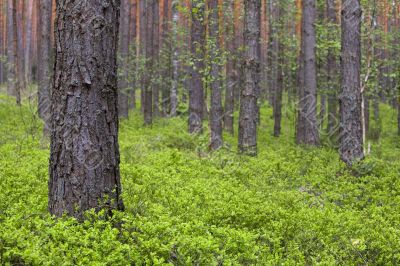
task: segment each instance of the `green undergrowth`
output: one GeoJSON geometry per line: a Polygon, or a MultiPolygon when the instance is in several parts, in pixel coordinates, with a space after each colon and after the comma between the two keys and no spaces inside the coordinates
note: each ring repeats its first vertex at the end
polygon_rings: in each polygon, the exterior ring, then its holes
{"type": "Polygon", "coordinates": [[[36,119],[34,108],[27,102],[20,109],[6,96],[0,95],[0,264],[7,265],[270,265],[398,265],[400,261],[400,146],[396,131],[396,112],[386,105],[381,107],[383,132],[379,141],[371,141],[371,154],[361,163],[349,170],[339,160],[336,150],[325,145],[316,149],[296,146],[293,141],[294,127],[293,112],[285,109],[283,115],[282,137],[272,138],[271,108],[263,107],[259,138],[259,155],[256,159],[236,155],[236,137],[225,135],[226,143],[223,150],[210,154],[207,147],[208,135],[192,136],[186,133],[186,117],[158,119],[152,127],[144,127],[141,115],[137,112],[131,112],[129,120],[121,122],[120,135],[121,167],[125,212],[115,212],[111,219],[102,213],[89,212],[83,223],[70,218],[54,219],[47,212],[48,140],[42,137],[40,120],[36,119]]]}

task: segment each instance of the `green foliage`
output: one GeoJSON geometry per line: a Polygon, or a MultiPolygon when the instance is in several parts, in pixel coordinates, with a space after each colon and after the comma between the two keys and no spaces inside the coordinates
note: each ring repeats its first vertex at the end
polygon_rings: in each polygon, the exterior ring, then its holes
{"type": "Polygon", "coordinates": [[[157,120],[152,128],[144,128],[140,113],[132,113],[130,121],[122,121],[120,133],[121,167],[125,212],[116,212],[112,218],[100,213],[89,212],[84,223],[70,218],[54,219],[47,213],[48,145],[41,137],[41,125],[26,103],[21,109],[14,106],[13,100],[0,95],[0,188],[0,264],[5,265],[250,265],[366,265],[396,265],[400,263],[400,183],[399,140],[396,136],[395,117],[389,107],[382,106],[382,120],[383,132],[379,143],[371,143],[372,154],[363,162],[349,170],[340,162],[336,151],[327,148],[311,149],[296,146],[293,142],[293,124],[286,118],[282,128],[282,136],[279,140],[271,136],[270,109],[262,108],[258,158],[241,157],[236,154],[234,137],[225,136],[227,143],[222,150],[211,154],[206,151],[207,136],[191,136],[186,133],[187,117],[157,120]]]}

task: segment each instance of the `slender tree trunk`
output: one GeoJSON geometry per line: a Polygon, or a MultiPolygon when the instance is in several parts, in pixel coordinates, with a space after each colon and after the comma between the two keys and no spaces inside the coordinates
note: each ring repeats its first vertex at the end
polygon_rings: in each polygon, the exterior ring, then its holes
{"type": "Polygon", "coordinates": [[[228,23],[226,28],[227,36],[226,43],[228,55],[226,67],[226,75],[227,79],[226,83],[225,102],[224,124],[225,130],[227,130],[230,134],[234,135],[234,89],[236,85],[237,80],[235,68],[236,61],[234,57],[235,52],[235,36],[234,13],[234,1],[231,1],[228,5],[226,10],[228,23]]]}
{"type": "Polygon", "coordinates": [[[4,81],[4,61],[3,63],[4,57],[4,41],[6,37],[5,30],[4,32],[4,27],[3,23],[5,15],[3,6],[4,8],[5,1],[1,1],[0,4],[0,83],[1,85],[4,81]]]}
{"type": "Polygon", "coordinates": [[[235,44],[235,61],[236,63],[235,68],[235,72],[236,80],[234,88],[234,98],[235,108],[237,109],[239,108],[241,91],[244,85],[242,63],[243,54],[242,49],[244,40],[243,39],[244,35],[243,28],[243,0],[235,0],[234,16],[234,20],[235,27],[234,31],[235,37],[234,46],[235,44]]]}
{"type": "Polygon", "coordinates": [[[15,84],[15,89],[16,101],[17,105],[21,105],[21,78],[19,74],[18,75],[20,68],[20,62],[19,58],[20,54],[17,52],[19,51],[18,46],[18,39],[17,8],[17,4],[16,0],[13,0],[12,10],[13,16],[12,14],[13,26],[13,44],[14,50],[13,48],[15,64],[14,65],[14,73],[16,73],[15,84]]]}
{"type": "Polygon", "coordinates": [[[84,211],[93,208],[97,210],[104,208],[109,210],[116,209],[123,209],[120,180],[118,139],[117,82],[117,51],[120,1],[111,1],[101,5],[96,1],[89,1],[57,0],[56,35],[56,55],[55,72],[52,93],[52,123],[49,192],[49,209],[51,214],[60,216],[65,213],[82,219],[84,211]]]}
{"type": "Polygon", "coordinates": [[[204,95],[203,78],[205,47],[205,34],[206,36],[205,27],[205,11],[204,0],[193,0],[192,3],[191,14],[192,18],[191,39],[191,48],[193,64],[191,72],[191,82],[189,90],[189,134],[198,133],[202,132],[202,122],[204,110],[204,95]]]}
{"type": "Polygon", "coordinates": [[[175,32],[174,25],[170,26],[170,14],[169,10],[172,9],[171,14],[172,17],[178,15],[177,7],[178,3],[172,3],[168,0],[164,0],[163,11],[162,9],[163,16],[161,46],[161,62],[160,68],[162,68],[161,84],[162,100],[162,114],[164,117],[168,115],[175,116],[176,114],[176,104],[174,101],[174,114],[172,114],[172,97],[178,97],[172,94],[173,86],[173,71],[172,67],[174,59],[173,58],[174,49],[173,42],[172,38],[177,38],[172,36],[172,35],[176,36],[175,32]]]}
{"type": "Polygon", "coordinates": [[[16,81],[15,62],[15,57],[14,57],[16,48],[14,45],[14,31],[15,31],[13,23],[13,7],[14,1],[12,0],[8,0],[7,3],[7,91],[9,96],[16,96],[16,89],[15,85],[16,81]]]}
{"type": "Polygon", "coordinates": [[[40,20],[38,33],[40,34],[39,41],[38,53],[40,60],[40,64],[38,64],[38,110],[39,116],[43,119],[45,123],[44,128],[44,132],[50,132],[50,120],[51,116],[50,107],[51,106],[50,99],[51,73],[51,62],[50,58],[51,50],[51,28],[52,4],[52,0],[39,0],[39,11],[40,15],[39,16],[40,20]]]}
{"type": "Polygon", "coordinates": [[[211,47],[210,46],[211,69],[210,74],[211,82],[210,86],[211,90],[211,107],[209,120],[210,126],[210,141],[209,146],[211,150],[216,150],[220,148],[223,144],[222,130],[223,112],[222,106],[221,85],[221,70],[220,63],[218,59],[220,56],[219,33],[219,23],[218,0],[208,0],[209,19],[208,20],[209,24],[208,26],[210,43],[211,47]]]}
{"type": "Polygon", "coordinates": [[[15,16],[16,19],[15,24],[17,44],[17,55],[16,59],[18,59],[17,66],[17,73],[19,89],[21,91],[25,90],[26,86],[25,79],[25,63],[24,42],[25,38],[24,33],[25,8],[24,4],[24,0],[19,0],[19,3],[17,0],[15,5],[16,9],[15,16]]]}
{"type": "Polygon", "coordinates": [[[26,36],[25,57],[25,83],[28,84],[31,82],[32,78],[32,49],[31,50],[32,44],[32,29],[33,5],[33,1],[35,0],[28,0],[27,16],[25,29],[26,27],[26,36]]]}
{"type": "Polygon", "coordinates": [[[119,47],[119,52],[120,58],[119,62],[120,70],[118,82],[118,112],[120,118],[128,118],[129,108],[129,51],[130,13],[130,0],[121,0],[121,18],[119,32],[120,32],[119,47]]]}
{"type": "Polygon", "coordinates": [[[154,71],[153,70],[154,66],[153,53],[154,37],[153,33],[154,13],[154,5],[157,0],[147,0],[146,7],[146,21],[147,29],[146,27],[147,32],[145,33],[146,37],[146,42],[145,40],[146,46],[145,48],[146,52],[146,70],[144,74],[145,76],[145,82],[144,87],[145,91],[144,96],[144,121],[145,125],[151,125],[153,118],[153,102],[152,79],[154,71]]]}
{"type": "Polygon", "coordinates": [[[304,79],[303,78],[304,84],[299,102],[299,119],[297,123],[297,144],[319,145],[319,136],[317,120],[317,86],[316,63],[316,44],[315,21],[316,13],[315,4],[315,0],[303,0],[303,18],[302,51],[303,49],[302,63],[304,79]]]}
{"type": "Polygon", "coordinates": [[[282,106],[283,83],[283,79],[284,49],[282,37],[284,27],[283,26],[283,22],[281,18],[282,14],[282,3],[278,3],[276,11],[277,24],[274,31],[274,42],[272,47],[275,61],[273,62],[275,71],[274,71],[276,75],[271,78],[275,79],[274,97],[273,101],[274,129],[274,136],[279,137],[281,133],[282,106]]]}
{"type": "Polygon", "coordinates": [[[179,20],[178,3],[176,2],[172,4],[172,37],[171,42],[172,50],[172,54],[171,58],[172,62],[172,78],[170,96],[170,116],[174,117],[177,115],[178,99],[178,93],[179,71],[179,53],[178,42],[177,40],[178,38],[179,20]]]}
{"type": "Polygon", "coordinates": [[[341,83],[340,108],[340,157],[346,164],[350,166],[358,160],[363,159],[364,155],[363,150],[363,141],[361,105],[362,96],[361,91],[360,75],[361,61],[361,19],[362,13],[359,0],[342,0],[342,39],[341,62],[341,83]]]}
{"type": "Polygon", "coordinates": [[[257,155],[257,117],[258,113],[257,100],[259,91],[260,71],[260,51],[261,47],[260,40],[261,39],[260,32],[261,26],[260,24],[261,0],[249,0],[244,3],[245,12],[244,21],[244,45],[245,47],[243,67],[244,77],[244,87],[242,88],[240,102],[239,129],[239,152],[246,155],[255,156],[257,155]]]}
{"type": "MultiPolygon", "coordinates": [[[[130,62],[134,62],[136,63],[137,53],[137,16],[138,0],[133,0],[130,7],[131,11],[130,28],[130,38],[129,43],[130,45],[129,50],[129,54],[130,62]]],[[[137,76],[136,74],[138,69],[137,64],[133,65],[129,63],[129,67],[131,67],[135,68],[134,73],[130,71],[127,72],[132,74],[131,75],[129,95],[129,99],[128,101],[129,109],[136,109],[136,96],[137,76]]]]}
{"type": "MultiPolygon", "coordinates": [[[[328,123],[327,130],[329,137],[333,137],[338,125],[337,100],[337,93],[338,89],[336,84],[338,84],[338,72],[337,59],[335,55],[334,50],[331,46],[328,50],[327,61],[327,72],[328,94],[328,123]]],[[[329,28],[333,28],[338,24],[337,19],[337,14],[335,4],[335,0],[327,0],[327,15],[329,26],[329,28]]],[[[333,29],[328,33],[332,41],[336,38],[334,35],[336,31],[333,29]]]]}
{"type": "MultiPolygon", "coordinates": [[[[147,19],[148,21],[147,14],[147,0],[138,0],[139,1],[140,23],[139,27],[140,41],[140,58],[145,60],[144,65],[146,65],[147,57],[146,47],[147,47],[146,43],[147,35],[147,19]]],[[[141,100],[140,98],[141,105],[141,109],[142,113],[144,113],[145,103],[145,93],[147,84],[146,77],[147,76],[144,70],[141,69],[140,75],[141,87],[141,100]]]]}
{"type": "Polygon", "coordinates": [[[152,28],[153,40],[152,55],[151,60],[153,61],[152,65],[153,67],[152,74],[153,72],[152,79],[153,105],[153,117],[160,117],[159,99],[160,91],[160,76],[159,53],[160,47],[159,42],[160,33],[159,12],[159,0],[155,0],[153,3],[153,23],[152,28]]]}

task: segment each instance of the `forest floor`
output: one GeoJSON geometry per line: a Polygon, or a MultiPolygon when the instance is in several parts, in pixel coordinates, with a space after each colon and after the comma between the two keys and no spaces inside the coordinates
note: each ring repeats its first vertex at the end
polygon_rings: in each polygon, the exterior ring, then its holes
{"type": "MultiPolygon", "coordinates": [[[[187,117],[157,119],[152,127],[144,127],[140,112],[132,112],[129,119],[120,123],[121,171],[125,212],[116,212],[111,219],[102,214],[88,213],[85,222],[79,222],[71,218],[54,219],[47,213],[48,140],[42,137],[42,124],[36,115],[35,105],[26,100],[21,108],[15,106],[14,101],[0,93],[0,264],[37,265],[223,265],[335,265],[399,265],[400,260],[400,140],[396,133],[396,112],[388,106],[381,105],[382,131],[379,141],[371,141],[371,154],[361,163],[349,170],[340,161],[336,150],[327,146],[316,148],[299,147],[294,144],[294,112],[285,105],[281,138],[272,137],[271,108],[263,107],[258,146],[260,155],[255,159],[236,155],[236,137],[225,135],[226,146],[218,152],[208,153],[208,135],[191,136],[187,133],[187,117]]],[[[371,123],[372,132],[378,126],[371,123]]]]}

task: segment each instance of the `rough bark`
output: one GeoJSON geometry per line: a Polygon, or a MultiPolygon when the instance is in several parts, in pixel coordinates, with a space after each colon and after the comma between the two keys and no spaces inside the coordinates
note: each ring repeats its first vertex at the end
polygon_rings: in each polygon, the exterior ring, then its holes
{"type": "Polygon", "coordinates": [[[315,145],[319,145],[319,136],[317,118],[317,86],[316,63],[316,44],[315,21],[316,15],[315,0],[304,0],[303,3],[302,50],[302,75],[304,75],[302,88],[299,89],[303,92],[300,93],[297,127],[297,144],[315,145]]]}
{"type": "Polygon", "coordinates": [[[225,130],[227,130],[230,134],[234,135],[234,92],[235,84],[237,79],[236,75],[235,68],[236,61],[234,56],[235,52],[235,47],[234,40],[235,36],[234,13],[234,1],[231,1],[231,3],[228,3],[227,14],[227,19],[228,21],[226,29],[227,37],[226,44],[229,55],[227,59],[226,68],[226,75],[227,79],[226,83],[225,100],[224,126],[225,130]]]}
{"type": "Polygon", "coordinates": [[[39,117],[43,119],[45,123],[44,128],[45,132],[50,132],[50,117],[51,119],[50,105],[51,67],[51,62],[50,58],[51,50],[51,28],[52,4],[52,0],[39,0],[39,16],[40,20],[39,25],[39,29],[38,33],[40,34],[39,41],[38,51],[38,55],[40,59],[40,64],[38,64],[38,111],[39,117]]]}
{"type": "Polygon", "coordinates": [[[278,3],[278,5],[276,13],[277,23],[276,27],[277,31],[274,30],[274,42],[272,47],[274,55],[273,58],[277,61],[273,62],[275,70],[275,76],[270,78],[276,79],[275,80],[274,96],[273,103],[274,127],[274,136],[279,137],[281,133],[282,108],[283,81],[283,79],[284,49],[282,37],[283,29],[283,22],[281,19],[281,15],[283,14],[281,4],[278,3]]]}
{"type": "Polygon", "coordinates": [[[222,107],[221,84],[221,69],[219,60],[220,56],[219,33],[219,23],[218,0],[209,0],[208,3],[209,17],[208,21],[209,23],[208,27],[210,40],[209,42],[211,46],[210,48],[211,68],[210,74],[211,82],[210,86],[211,92],[210,98],[211,100],[211,107],[209,120],[210,128],[210,137],[209,146],[211,150],[217,150],[222,146],[223,142],[222,131],[223,111],[222,107]]]}
{"type": "Polygon", "coordinates": [[[339,150],[341,159],[349,166],[364,157],[363,148],[363,141],[361,105],[362,99],[360,77],[361,59],[361,20],[362,12],[359,0],[342,0],[342,33],[341,68],[341,93],[339,98],[340,106],[340,148],[339,150]]]}
{"type": "Polygon", "coordinates": [[[258,115],[257,101],[259,89],[260,75],[260,52],[261,46],[260,41],[261,37],[260,32],[261,26],[260,24],[261,0],[249,0],[244,3],[245,14],[244,19],[244,43],[245,49],[243,62],[244,85],[241,91],[239,122],[239,152],[246,155],[255,156],[257,155],[257,113],[258,115]]]}
{"type": "Polygon", "coordinates": [[[202,132],[202,123],[204,108],[204,99],[203,76],[204,67],[205,43],[205,34],[206,36],[204,21],[205,23],[205,11],[204,0],[193,0],[192,3],[191,14],[192,18],[191,37],[191,45],[192,61],[193,65],[191,71],[191,82],[189,90],[189,134],[198,133],[202,132]]]}
{"type": "Polygon", "coordinates": [[[129,108],[129,59],[129,52],[130,14],[130,0],[121,0],[121,7],[120,26],[119,30],[120,34],[119,47],[119,67],[118,92],[118,110],[120,118],[128,118],[129,108]]]}
{"type": "Polygon", "coordinates": [[[123,209],[121,195],[120,173],[119,166],[118,129],[117,51],[119,20],[120,1],[98,0],[79,1],[69,0],[57,0],[56,37],[56,53],[53,86],[51,94],[52,108],[52,120],[49,191],[49,211],[56,216],[61,216],[63,212],[81,219],[84,211],[90,209],[123,209]]]}

